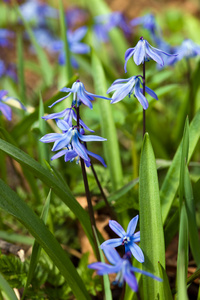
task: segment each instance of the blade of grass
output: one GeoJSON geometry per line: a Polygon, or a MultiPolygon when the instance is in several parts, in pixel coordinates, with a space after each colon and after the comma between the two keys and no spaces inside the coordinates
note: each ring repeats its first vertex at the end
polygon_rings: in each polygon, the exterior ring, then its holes
{"type": "MultiPolygon", "coordinates": [[[[164,180],[161,188],[160,193],[162,212],[162,217],[163,223],[165,223],[169,212],[176,194],[178,189],[179,184],[180,170],[181,149],[181,145],[180,145],[174,157],[171,165],[164,180]]],[[[200,136],[200,130],[199,132],[200,124],[200,111],[199,109],[195,116],[190,125],[189,132],[190,139],[189,146],[188,162],[189,162],[191,158],[198,141],[200,136]]]]}
{"type": "MultiPolygon", "coordinates": [[[[162,223],[160,201],[158,181],[156,165],[154,153],[148,133],[146,133],[144,137],[140,161],[139,178],[139,200],[140,222],[140,244],[145,256],[145,261],[143,264],[143,268],[147,270],[157,276],[159,276],[158,260],[165,269],[165,251],[163,227],[162,223]]],[[[155,299],[159,297],[163,300],[163,284],[147,276],[142,277],[143,283],[144,299],[155,299]]]]}
{"type": "Polygon", "coordinates": [[[180,216],[179,237],[178,251],[177,264],[177,288],[178,300],[188,300],[187,291],[187,286],[186,281],[187,277],[188,257],[188,224],[185,204],[183,201],[181,208],[180,216]]]}
{"type": "MultiPolygon", "coordinates": [[[[39,112],[39,129],[41,133],[41,136],[43,136],[47,133],[46,130],[46,124],[45,120],[42,119],[42,116],[44,116],[44,106],[42,96],[40,92],[39,112]]],[[[45,144],[38,141],[39,156],[39,160],[42,165],[44,165],[44,158],[47,161],[49,161],[49,154],[48,149],[45,144]]]]}
{"type": "Polygon", "coordinates": [[[200,247],[200,243],[198,231],[198,226],[197,228],[195,209],[194,200],[191,182],[190,180],[188,168],[186,168],[185,171],[184,186],[185,196],[186,210],[188,219],[189,233],[189,237],[190,245],[193,256],[198,268],[200,268],[200,250],[199,252],[200,247]]]}
{"type": "Polygon", "coordinates": [[[5,296],[5,300],[16,300],[18,299],[15,294],[13,290],[10,286],[8,282],[5,279],[1,273],[0,275],[0,290],[1,290],[3,295],[5,296]]]}
{"type": "MultiPolygon", "coordinates": [[[[38,262],[40,257],[41,249],[42,249],[40,245],[37,241],[35,241],[33,246],[32,251],[30,262],[29,269],[27,277],[26,284],[23,291],[22,300],[23,300],[27,292],[27,290],[30,284],[38,262]]],[[[51,197],[51,190],[50,190],[45,203],[41,216],[41,220],[45,221],[44,222],[45,225],[46,223],[49,209],[51,197]]]]}
{"type": "Polygon", "coordinates": [[[0,207],[17,218],[29,231],[33,235],[37,241],[46,252],[58,268],[62,274],[65,278],[72,290],[76,298],[82,300],[86,300],[91,299],[89,295],[82,280],[78,274],[75,267],[70,260],[66,252],[62,248],[50,231],[47,228],[44,223],[31,209],[16,193],[1,180],[0,181],[0,207]]]}
{"type": "Polygon", "coordinates": [[[26,105],[27,104],[26,93],[25,81],[24,74],[24,66],[23,49],[23,45],[22,32],[18,31],[17,36],[17,56],[18,74],[18,83],[20,95],[20,101],[24,104],[26,105]]]}
{"type": "MultiPolygon", "coordinates": [[[[34,175],[51,188],[54,193],[67,205],[76,216],[79,220],[82,225],[85,232],[92,246],[94,247],[92,234],[91,227],[87,212],[81,207],[72,194],[67,184],[63,185],[57,178],[53,176],[53,174],[43,167],[36,161],[27,154],[21,150],[6,142],[0,139],[0,149],[6,153],[25,167],[34,175]]],[[[104,240],[102,238],[101,242],[104,240]]]]}
{"type": "Polygon", "coordinates": [[[172,293],[170,287],[168,278],[167,274],[165,270],[160,263],[158,264],[159,268],[160,276],[163,280],[163,285],[164,299],[167,300],[173,300],[172,293]]]}
{"type": "MultiPolygon", "coordinates": [[[[102,132],[102,136],[108,140],[104,143],[103,142],[104,151],[110,174],[113,190],[120,188],[123,184],[123,177],[121,161],[118,141],[116,129],[113,118],[112,110],[109,100],[99,99],[98,102],[100,109],[101,124],[102,132]]],[[[93,50],[92,57],[92,65],[94,77],[95,93],[99,95],[106,95],[107,88],[105,74],[102,66],[97,56],[93,50]]]]}

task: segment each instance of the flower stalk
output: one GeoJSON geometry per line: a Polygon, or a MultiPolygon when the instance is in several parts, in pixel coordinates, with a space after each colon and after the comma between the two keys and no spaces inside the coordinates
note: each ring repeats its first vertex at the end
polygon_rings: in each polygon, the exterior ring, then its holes
{"type": "MultiPolygon", "coordinates": [[[[146,117],[145,110],[143,107],[143,137],[144,137],[146,130],[146,117]]],[[[145,98],[145,60],[143,63],[143,78],[142,76],[143,84],[143,94],[145,98]]]]}

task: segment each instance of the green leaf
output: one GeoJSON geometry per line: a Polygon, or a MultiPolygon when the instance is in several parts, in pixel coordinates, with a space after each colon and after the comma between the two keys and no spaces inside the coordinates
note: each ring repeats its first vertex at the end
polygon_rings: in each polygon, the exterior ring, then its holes
{"type": "MultiPolygon", "coordinates": [[[[35,241],[33,246],[32,251],[29,268],[26,284],[23,293],[22,300],[23,300],[29,286],[33,277],[37,264],[38,263],[41,251],[41,247],[39,243],[36,241],[35,241]]],[[[41,218],[44,222],[44,224],[46,224],[49,208],[50,204],[51,194],[51,190],[50,190],[45,203],[41,216],[41,218]]]]}
{"type": "Polygon", "coordinates": [[[24,166],[43,182],[52,189],[52,190],[71,210],[76,216],[79,220],[82,225],[85,232],[89,239],[92,246],[94,247],[92,232],[90,221],[87,212],[81,207],[72,194],[66,184],[65,185],[55,177],[47,170],[43,167],[37,162],[23,151],[4,141],[0,139],[0,149],[6,153],[17,161],[23,166],[24,166]]]}
{"type": "Polygon", "coordinates": [[[170,287],[168,278],[167,274],[165,270],[160,263],[158,264],[159,268],[160,276],[163,280],[163,287],[164,299],[167,300],[173,300],[172,293],[170,287]]]}
{"type": "Polygon", "coordinates": [[[200,243],[198,231],[198,226],[197,228],[195,209],[194,200],[191,182],[190,180],[188,168],[186,166],[185,173],[184,184],[185,198],[187,217],[188,217],[189,235],[190,245],[193,256],[198,268],[200,268],[200,250],[199,252],[200,247],[200,243]]]}
{"type": "MultiPolygon", "coordinates": [[[[154,153],[148,133],[146,133],[144,138],[141,155],[140,161],[139,178],[139,208],[140,214],[140,244],[145,256],[145,261],[143,264],[143,268],[148,271],[158,276],[159,276],[158,260],[165,268],[165,253],[164,236],[162,223],[160,201],[158,181],[156,165],[154,153]]],[[[143,283],[144,299],[157,299],[158,297],[163,298],[163,284],[147,276],[142,276],[143,283]]]]}
{"type": "Polygon", "coordinates": [[[186,119],[183,136],[182,145],[182,150],[180,168],[180,176],[179,193],[179,203],[180,203],[179,207],[181,208],[183,202],[184,196],[184,187],[185,181],[184,183],[185,173],[185,169],[187,165],[188,158],[189,144],[189,125],[188,116],[186,119]]]}
{"type": "Polygon", "coordinates": [[[29,231],[33,235],[37,241],[46,252],[58,268],[68,283],[77,299],[84,300],[90,299],[90,297],[86,290],[84,285],[74,266],[65,252],[52,234],[47,228],[41,219],[36,215],[34,213],[20,197],[1,180],[0,181],[0,207],[17,218],[29,231]]]}
{"type": "Polygon", "coordinates": [[[27,103],[26,95],[26,91],[24,75],[24,67],[23,50],[23,45],[22,32],[19,32],[18,30],[17,37],[17,55],[18,73],[18,83],[20,94],[20,101],[25,104],[27,103]]]}
{"type": "Polygon", "coordinates": [[[1,273],[0,275],[0,289],[4,295],[6,300],[16,300],[18,299],[15,294],[13,290],[10,286],[9,284],[2,275],[1,273]]]}
{"type": "MultiPolygon", "coordinates": [[[[42,136],[43,136],[47,133],[46,130],[46,123],[44,119],[42,119],[42,116],[44,116],[44,106],[42,96],[40,92],[39,112],[39,128],[41,135],[42,136]]],[[[44,158],[47,162],[49,159],[49,155],[47,145],[39,141],[38,143],[39,153],[39,159],[40,163],[44,165],[44,158]]]]}
{"type": "MultiPolygon", "coordinates": [[[[108,140],[103,143],[105,157],[106,155],[106,162],[108,165],[109,170],[113,188],[115,190],[119,188],[123,185],[123,181],[122,168],[120,156],[119,147],[116,129],[114,122],[112,111],[112,107],[109,100],[99,99],[98,102],[100,110],[101,126],[102,132],[102,136],[108,140]]],[[[106,95],[107,88],[105,74],[102,66],[97,56],[93,50],[92,57],[92,65],[94,76],[95,93],[99,95],[106,95]]]]}
{"type": "Polygon", "coordinates": [[[178,300],[186,300],[188,299],[187,292],[187,286],[186,281],[187,277],[188,257],[188,224],[185,204],[183,201],[181,208],[180,216],[179,237],[178,251],[177,262],[177,286],[178,300]]]}
{"type": "MultiPolygon", "coordinates": [[[[179,184],[180,170],[181,149],[181,145],[180,145],[174,157],[171,165],[168,171],[161,188],[160,193],[162,212],[162,217],[163,223],[165,223],[169,212],[176,194],[178,189],[179,184]]],[[[199,132],[200,124],[200,111],[199,109],[195,116],[190,125],[189,132],[190,142],[189,140],[189,145],[188,162],[189,162],[191,158],[195,148],[200,136],[200,130],[199,132]]]]}

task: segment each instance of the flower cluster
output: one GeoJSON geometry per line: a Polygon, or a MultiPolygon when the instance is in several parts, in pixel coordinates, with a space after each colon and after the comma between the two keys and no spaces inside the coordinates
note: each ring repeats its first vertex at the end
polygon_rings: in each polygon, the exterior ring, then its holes
{"type": "Polygon", "coordinates": [[[138,215],[132,219],[129,224],[126,233],[119,223],[113,220],[109,221],[109,226],[120,238],[111,239],[104,242],[101,246],[108,260],[112,265],[105,263],[99,262],[93,263],[88,266],[89,268],[97,270],[97,274],[101,275],[113,273],[117,273],[116,279],[112,284],[118,284],[121,288],[125,280],[134,291],[138,291],[138,285],[134,273],[137,272],[150,277],[159,281],[163,280],[148,272],[142,270],[132,266],[131,261],[131,253],[139,262],[144,263],[144,256],[142,251],[136,243],[140,241],[140,232],[135,232],[138,221],[139,216],[138,215]],[[114,248],[121,245],[125,245],[125,255],[121,258],[120,256],[114,248]]]}
{"type": "Polygon", "coordinates": [[[82,103],[92,109],[92,105],[91,101],[95,100],[95,97],[99,98],[108,99],[108,98],[91,93],[86,90],[83,83],[78,80],[74,82],[71,88],[64,88],[60,91],[67,93],[67,95],[55,101],[50,107],[51,107],[67,98],[72,94],[73,96],[72,106],[69,108],[67,108],[60,112],[51,114],[42,118],[46,120],[55,119],[56,123],[58,127],[63,133],[51,133],[47,134],[39,140],[44,143],[49,143],[54,142],[53,146],[52,151],[59,151],[50,159],[52,160],[64,156],[65,162],[72,161],[76,158],[79,163],[80,156],[84,161],[86,166],[88,167],[91,165],[90,156],[94,157],[102,163],[106,168],[106,165],[102,157],[88,150],[87,147],[86,142],[95,141],[104,141],[107,139],[94,135],[85,135],[85,130],[93,132],[80,118],[79,113],[79,108],[82,103]],[[73,121],[76,121],[76,125],[73,125],[73,121]]]}
{"type": "MultiPolygon", "coordinates": [[[[148,102],[145,96],[144,90],[155,99],[158,100],[158,98],[154,91],[153,91],[145,85],[143,91],[139,86],[144,84],[144,73],[143,76],[139,75],[137,76],[133,76],[127,79],[119,79],[115,80],[106,93],[109,93],[115,90],[114,94],[113,94],[111,103],[115,103],[123,99],[127,96],[130,97],[132,93],[138,100],[141,104],[145,111],[148,107],[148,102]],[[142,77],[142,82],[141,80],[142,77]]],[[[144,64],[145,61],[153,60],[162,66],[164,65],[163,55],[170,56],[176,56],[176,54],[170,54],[166,52],[151,46],[142,36],[136,46],[132,48],[127,49],[125,56],[125,63],[124,68],[127,73],[127,64],[128,60],[132,57],[136,65],[144,64]]]]}

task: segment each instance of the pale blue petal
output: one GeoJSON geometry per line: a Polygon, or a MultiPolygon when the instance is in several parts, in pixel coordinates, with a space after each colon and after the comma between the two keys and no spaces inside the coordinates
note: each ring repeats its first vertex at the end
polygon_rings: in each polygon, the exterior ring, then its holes
{"type": "Polygon", "coordinates": [[[160,278],[156,276],[149,272],[145,271],[142,270],[132,266],[129,268],[134,272],[140,273],[144,275],[148,276],[158,281],[162,282],[163,280],[160,278]]]}
{"type": "Polygon", "coordinates": [[[138,80],[135,85],[135,87],[134,92],[136,97],[146,111],[147,107],[148,109],[148,102],[144,95],[140,92],[140,81],[138,80]]]}
{"type": "Polygon", "coordinates": [[[135,61],[136,65],[139,65],[144,62],[145,54],[145,42],[142,40],[140,40],[137,44],[135,48],[134,59],[134,63],[135,61]]]}
{"type": "Polygon", "coordinates": [[[164,62],[160,54],[156,53],[159,51],[155,51],[158,49],[155,50],[155,47],[152,51],[152,47],[149,46],[147,42],[146,45],[146,51],[147,55],[150,55],[148,56],[162,66],[164,65],[164,62]]]}
{"type": "Polygon", "coordinates": [[[62,137],[62,134],[60,133],[49,133],[51,134],[47,134],[40,139],[41,142],[47,143],[54,142],[62,137]]]}
{"type": "Polygon", "coordinates": [[[4,90],[0,90],[0,100],[2,100],[2,98],[8,94],[8,91],[4,90]]]}
{"type": "Polygon", "coordinates": [[[54,106],[56,104],[62,101],[67,98],[71,95],[71,91],[69,94],[64,97],[57,100],[51,105],[48,107],[50,108],[54,106]]]}
{"type": "Polygon", "coordinates": [[[91,109],[93,108],[93,105],[92,104],[85,93],[84,92],[82,88],[79,88],[78,93],[77,91],[77,96],[80,101],[91,109]]]}
{"type": "Polygon", "coordinates": [[[64,117],[68,109],[68,108],[60,112],[47,115],[48,116],[43,116],[42,119],[49,120],[50,119],[54,119],[64,117]]]}
{"type": "Polygon", "coordinates": [[[109,247],[107,246],[114,248],[119,246],[122,245],[123,239],[124,238],[113,238],[115,239],[110,239],[102,243],[100,247],[102,248],[100,249],[104,249],[104,247],[109,247]]]}
{"type": "Polygon", "coordinates": [[[126,97],[132,90],[134,86],[135,82],[135,80],[131,79],[130,81],[125,84],[118,90],[116,90],[112,96],[112,99],[111,104],[114,103],[116,103],[120,101],[126,97]]]}
{"type": "Polygon", "coordinates": [[[87,45],[83,43],[75,43],[71,45],[70,48],[71,52],[78,54],[86,54],[90,52],[90,47],[87,45]]]}
{"type": "Polygon", "coordinates": [[[71,41],[72,42],[77,42],[81,40],[86,34],[88,29],[87,26],[83,26],[79,28],[72,32],[73,31],[69,31],[68,34],[70,35],[71,41]]]}
{"type": "Polygon", "coordinates": [[[158,98],[155,92],[146,86],[145,87],[145,91],[152,97],[157,100],[158,100],[158,98]]]}
{"type": "Polygon", "coordinates": [[[112,266],[108,264],[100,262],[98,262],[88,265],[88,268],[97,270],[97,274],[100,275],[115,273],[117,273],[119,271],[119,267],[118,266],[116,267],[117,266],[112,266]]]}
{"type": "Polygon", "coordinates": [[[133,243],[132,244],[130,243],[129,242],[128,246],[132,254],[139,262],[143,263],[144,261],[144,255],[141,249],[137,244],[133,243]]]}
{"type": "Polygon", "coordinates": [[[133,236],[133,242],[140,242],[140,231],[136,232],[133,236]]]}
{"type": "Polygon", "coordinates": [[[126,50],[125,55],[125,62],[124,66],[125,74],[127,72],[126,65],[127,67],[127,63],[131,56],[133,56],[135,52],[135,46],[134,48],[130,48],[126,50]]]}
{"type": "Polygon", "coordinates": [[[64,155],[65,155],[65,153],[69,150],[65,149],[63,150],[62,150],[55,154],[51,159],[52,160],[54,160],[64,155]]]}
{"type": "Polygon", "coordinates": [[[65,162],[69,161],[73,159],[78,156],[75,150],[68,150],[65,155],[65,159],[64,157],[65,161],[65,162]]]}
{"type": "Polygon", "coordinates": [[[66,131],[70,129],[71,128],[68,123],[64,120],[58,119],[55,120],[57,125],[62,131],[66,131]]]}
{"type": "Polygon", "coordinates": [[[127,234],[128,236],[132,236],[134,234],[138,221],[139,215],[136,216],[129,222],[127,230],[127,234]]]}
{"type": "Polygon", "coordinates": [[[123,261],[118,253],[114,248],[110,247],[105,247],[104,249],[103,247],[103,252],[104,250],[105,255],[110,263],[114,265],[118,264],[119,265],[121,260],[121,262],[123,261]]]}
{"type": "Polygon", "coordinates": [[[109,89],[107,90],[107,94],[111,93],[112,91],[117,90],[123,87],[124,85],[124,83],[118,83],[120,84],[111,85],[109,89]]]}
{"type": "MultiPolygon", "coordinates": [[[[80,119],[79,118],[79,123],[82,127],[91,132],[94,132],[94,130],[92,130],[80,119]]],[[[73,118],[76,122],[77,120],[77,116],[75,111],[73,110],[72,109],[73,114],[73,118]]]]}
{"type": "Polygon", "coordinates": [[[95,158],[100,161],[103,165],[105,167],[107,167],[106,163],[105,165],[104,159],[100,156],[94,153],[87,150],[88,155],[89,155],[95,158]]]}
{"type": "Polygon", "coordinates": [[[126,233],[122,227],[117,221],[111,220],[109,222],[109,226],[116,234],[122,238],[127,235],[126,234],[126,233]]]}
{"type": "Polygon", "coordinates": [[[65,147],[70,143],[73,133],[72,129],[69,129],[67,132],[67,133],[62,134],[62,136],[59,140],[55,141],[54,145],[53,146],[52,151],[57,151],[63,148],[64,147],[65,147]]]}
{"type": "Polygon", "coordinates": [[[72,146],[74,150],[75,150],[77,154],[85,160],[89,161],[89,158],[86,152],[86,150],[84,146],[85,145],[82,145],[79,141],[77,133],[76,135],[75,133],[72,139],[72,146]]]}
{"type": "Polygon", "coordinates": [[[11,121],[12,117],[12,112],[11,108],[7,105],[1,102],[0,103],[0,110],[4,116],[5,116],[7,120],[11,121]]]}
{"type": "Polygon", "coordinates": [[[137,292],[138,288],[138,284],[135,276],[133,272],[130,272],[132,271],[128,268],[125,268],[124,273],[123,275],[124,279],[133,291],[137,292]]]}
{"type": "Polygon", "coordinates": [[[108,140],[99,136],[93,135],[83,135],[78,132],[77,132],[79,139],[85,142],[92,141],[105,141],[108,140]]]}

